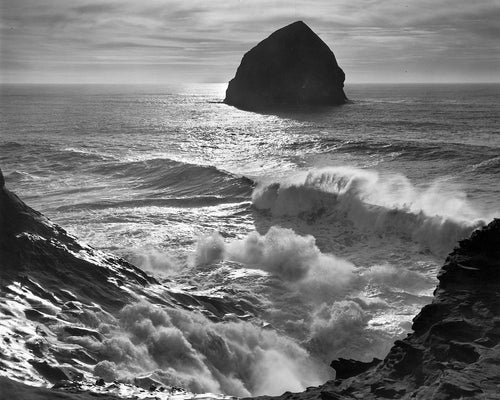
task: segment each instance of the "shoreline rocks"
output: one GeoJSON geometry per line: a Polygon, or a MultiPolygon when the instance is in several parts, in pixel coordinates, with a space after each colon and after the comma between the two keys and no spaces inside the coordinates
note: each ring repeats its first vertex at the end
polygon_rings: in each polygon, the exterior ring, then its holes
{"type": "MultiPolygon", "coordinates": [[[[351,360],[337,360],[331,364],[338,369],[337,379],[299,393],[286,393],[276,399],[316,399],[327,400],[361,398],[366,399],[387,398],[420,399],[497,398],[500,385],[500,219],[496,219],[486,226],[473,232],[470,238],[460,242],[446,260],[438,275],[439,284],[434,293],[434,301],[423,308],[413,321],[413,331],[406,339],[396,341],[383,361],[375,360],[370,364],[351,360]]],[[[78,290],[76,294],[90,304],[100,302],[106,309],[116,309],[129,301],[129,296],[107,278],[118,276],[121,281],[143,286],[155,282],[151,277],[120,259],[102,254],[96,250],[80,244],[62,229],[28,206],[4,187],[0,187],[0,276],[2,292],[7,293],[9,283],[15,280],[23,283],[24,287],[42,298],[70,309],[79,308],[74,296],[63,289],[62,280],[78,290]],[[109,300],[107,293],[120,294],[119,299],[109,300]],[[44,281],[44,288],[36,283],[37,278],[44,281]],[[86,288],[92,282],[93,291],[86,288]]],[[[27,343],[35,358],[30,364],[49,381],[78,381],[81,377],[72,370],[48,363],[44,358],[48,347],[36,338],[27,343]]],[[[0,382],[6,396],[21,392],[23,397],[53,398],[55,392],[62,398],[72,398],[69,392],[31,387],[0,376],[0,382]]],[[[64,334],[102,338],[95,331],[81,327],[65,327],[64,334]]],[[[59,359],[75,358],[73,353],[66,355],[61,353],[59,359]]],[[[84,359],[95,363],[91,356],[83,354],[84,359]]],[[[55,317],[38,311],[43,318],[55,317]]],[[[88,394],[80,393],[82,399],[88,394]]],[[[260,399],[271,399],[268,395],[260,399]]],[[[0,170],[0,184],[3,177],[0,170]]]]}

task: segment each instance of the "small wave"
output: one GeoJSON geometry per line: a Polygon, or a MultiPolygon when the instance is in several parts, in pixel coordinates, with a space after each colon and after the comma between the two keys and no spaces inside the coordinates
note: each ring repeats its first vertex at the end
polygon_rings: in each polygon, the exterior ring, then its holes
{"type": "Polygon", "coordinates": [[[70,147],[61,150],[60,152],[79,157],[83,157],[88,159],[107,160],[112,160],[110,159],[116,160],[116,157],[110,154],[106,153],[99,152],[94,150],[88,150],[80,148],[70,147]]]}
{"type": "Polygon", "coordinates": [[[4,151],[23,148],[22,147],[24,146],[22,144],[14,141],[8,141],[10,142],[1,143],[0,145],[0,149],[4,151]]]}
{"type": "Polygon", "coordinates": [[[176,161],[165,158],[159,158],[142,161],[135,161],[123,163],[109,163],[97,166],[94,170],[95,173],[131,180],[134,185],[139,188],[160,190],[164,193],[170,193],[178,197],[213,196],[236,197],[249,197],[251,193],[254,182],[248,178],[232,174],[212,166],[205,166],[176,161]]]}
{"type": "Polygon", "coordinates": [[[361,230],[395,235],[419,243],[423,249],[429,250],[437,255],[443,255],[451,250],[458,240],[466,237],[475,229],[485,224],[485,220],[467,202],[464,193],[445,187],[443,183],[437,182],[426,188],[415,187],[404,175],[381,176],[375,171],[344,167],[315,170],[309,172],[305,178],[295,182],[258,185],[252,194],[252,203],[257,209],[270,211],[274,216],[296,216],[304,218],[326,218],[345,219],[361,230]]]}
{"type": "Polygon", "coordinates": [[[189,208],[205,207],[231,203],[239,203],[248,202],[248,198],[244,197],[235,197],[230,199],[216,196],[194,196],[192,197],[184,197],[152,199],[143,199],[116,201],[104,201],[88,202],[61,206],[56,209],[58,211],[92,210],[96,210],[120,208],[162,207],[189,208]]]}
{"type": "Polygon", "coordinates": [[[51,171],[64,172],[87,170],[93,165],[105,163],[115,159],[110,155],[96,152],[81,150],[73,148],[66,148],[62,149],[58,148],[47,148],[42,151],[36,152],[41,156],[35,162],[39,165],[43,165],[51,171]]]}
{"type": "Polygon", "coordinates": [[[500,173],[500,156],[490,158],[486,160],[472,166],[471,169],[474,171],[478,171],[488,173],[500,173]]]}
{"type": "MultiPolygon", "coordinates": [[[[466,156],[468,160],[473,157],[478,157],[483,155],[485,150],[490,150],[492,149],[462,144],[438,143],[426,143],[399,141],[395,141],[391,143],[383,142],[361,141],[355,141],[353,142],[348,142],[339,146],[339,150],[343,152],[369,154],[396,154],[398,158],[421,161],[448,160],[462,159],[466,156]]],[[[328,147],[330,143],[324,144],[328,147]]]]}
{"type": "Polygon", "coordinates": [[[34,181],[42,179],[42,178],[36,176],[22,171],[21,171],[16,170],[9,173],[5,174],[5,178],[7,182],[21,182],[34,181]]]}

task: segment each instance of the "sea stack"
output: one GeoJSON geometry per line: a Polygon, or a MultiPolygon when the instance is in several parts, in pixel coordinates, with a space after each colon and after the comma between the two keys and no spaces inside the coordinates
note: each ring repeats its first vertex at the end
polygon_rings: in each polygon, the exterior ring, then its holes
{"type": "Polygon", "coordinates": [[[271,108],[344,104],[347,100],[343,89],[345,77],[343,70],[338,65],[334,54],[326,44],[302,21],[297,21],[278,30],[262,41],[245,54],[237,70],[235,77],[229,82],[224,103],[248,110],[263,110],[271,108]]]}

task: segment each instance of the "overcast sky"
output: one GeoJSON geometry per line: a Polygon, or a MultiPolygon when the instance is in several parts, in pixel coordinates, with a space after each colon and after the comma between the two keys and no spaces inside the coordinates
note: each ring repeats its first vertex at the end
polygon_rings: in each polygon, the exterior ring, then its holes
{"type": "Polygon", "coordinates": [[[455,82],[500,81],[500,0],[322,0],[314,1],[208,0],[204,1],[176,0],[0,0],[0,78],[2,82],[76,82],[141,83],[180,82],[225,82],[232,78],[244,53],[275,30],[297,20],[303,20],[331,47],[345,73],[347,82],[455,82]]]}

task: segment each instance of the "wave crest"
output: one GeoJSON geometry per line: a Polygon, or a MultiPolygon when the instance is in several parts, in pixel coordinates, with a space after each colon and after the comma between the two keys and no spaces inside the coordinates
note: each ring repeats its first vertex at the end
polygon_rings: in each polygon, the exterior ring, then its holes
{"type": "Polygon", "coordinates": [[[230,197],[245,197],[250,195],[254,182],[248,178],[236,175],[212,166],[200,165],[164,158],[157,158],[140,161],[114,162],[99,165],[95,167],[94,172],[100,174],[117,178],[131,180],[133,185],[139,188],[160,190],[165,194],[171,194],[179,197],[212,195],[230,197]]]}
{"type": "Polygon", "coordinates": [[[459,240],[468,236],[472,231],[486,223],[467,201],[465,194],[443,181],[437,181],[428,187],[422,188],[414,186],[407,177],[400,174],[382,175],[375,171],[347,167],[312,170],[305,176],[290,182],[259,185],[253,190],[252,203],[257,209],[269,211],[274,217],[295,216],[305,218],[333,218],[347,221],[363,231],[374,231],[386,234],[392,234],[417,242],[424,248],[438,255],[446,254],[459,240]]]}
{"type": "Polygon", "coordinates": [[[340,288],[344,286],[354,278],[355,265],[332,254],[322,252],[317,246],[314,237],[310,235],[302,236],[297,234],[292,230],[276,226],[272,226],[264,236],[255,231],[248,234],[245,238],[225,243],[221,236],[216,232],[211,235],[198,239],[195,260],[197,265],[205,264],[224,259],[244,264],[248,268],[261,269],[288,282],[300,282],[302,288],[307,288],[308,282],[318,289],[320,283],[329,289],[333,287],[340,288]]]}

